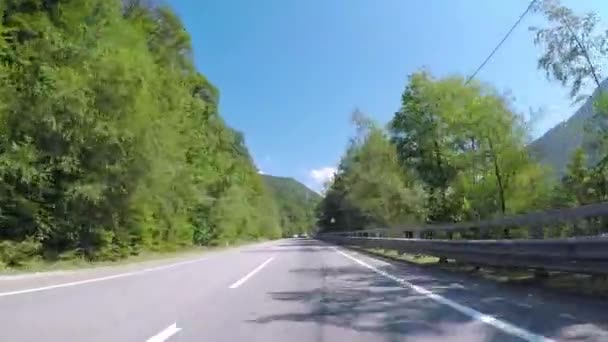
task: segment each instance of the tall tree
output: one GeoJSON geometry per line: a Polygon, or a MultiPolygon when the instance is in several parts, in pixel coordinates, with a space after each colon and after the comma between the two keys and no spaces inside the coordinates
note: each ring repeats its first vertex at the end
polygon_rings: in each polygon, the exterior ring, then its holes
{"type": "Polygon", "coordinates": [[[412,74],[402,98],[402,106],[391,122],[391,134],[404,167],[413,169],[423,182],[428,192],[427,210],[431,221],[453,221],[468,220],[519,211],[532,205],[541,207],[544,200],[530,194],[546,186],[542,180],[544,171],[528,157],[525,146],[526,140],[524,125],[520,117],[512,111],[506,99],[491,88],[480,84],[466,84],[460,76],[436,80],[426,72],[412,74]]]}
{"type": "Polygon", "coordinates": [[[113,259],[137,253],[142,249],[166,250],[192,244],[212,244],[238,240],[280,236],[279,216],[271,194],[264,186],[248,152],[242,135],[226,125],[219,114],[218,103],[219,92],[192,65],[190,38],[179,19],[168,7],[154,6],[145,1],[93,0],[29,1],[7,0],[0,5],[0,56],[2,73],[0,95],[0,262],[18,264],[19,260],[10,255],[55,257],[62,253],[81,255],[93,259],[113,259]]]}
{"type": "Polygon", "coordinates": [[[587,204],[593,202],[591,184],[591,173],[587,166],[586,154],[582,148],[578,148],[573,155],[569,164],[568,165],[566,174],[562,180],[563,187],[562,192],[566,204],[572,206],[587,204]]]}
{"type": "MultiPolygon", "coordinates": [[[[597,86],[593,111],[593,117],[586,127],[588,136],[584,145],[595,165],[588,174],[595,186],[598,199],[603,198],[608,191],[608,181],[606,177],[608,164],[608,127],[605,122],[608,117],[608,96],[602,88],[601,60],[605,58],[608,53],[608,31],[600,31],[597,27],[599,20],[597,14],[592,12],[579,16],[556,0],[545,0],[536,5],[536,11],[544,14],[547,19],[552,26],[548,28],[532,28],[536,33],[535,43],[543,45],[545,49],[544,54],[539,60],[539,67],[545,69],[548,74],[565,85],[569,83],[572,97],[576,96],[582,87],[591,81],[597,86]]],[[[567,185],[563,189],[575,191],[570,196],[579,197],[579,190],[567,185]]],[[[581,158],[580,153],[575,158],[581,158]]]]}
{"type": "Polygon", "coordinates": [[[387,135],[370,120],[359,114],[352,117],[357,129],[357,135],[353,140],[351,148],[355,151],[351,155],[352,160],[348,172],[344,173],[345,182],[348,186],[347,198],[369,217],[373,217],[378,224],[391,227],[423,219],[423,202],[422,189],[409,172],[400,166],[395,147],[389,140],[387,135]]]}
{"type": "Polygon", "coordinates": [[[404,168],[415,170],[426,186],[428,194],[428,200],[434,204],[428,206],[431,220],[442,221],[454,219],[451,207],[452,202],[448,192],[450,185],[457,173],[455,162],[457,141],[446,120],[446,112],[442,106],[445,102],[441,102],[440,97],[449,94],[441,94],[430,74],[423,72],[412,74],[402,96],[402,107],[395,115],[390,124],[391,136],[392,141],[396,144],[399,157],[403,164],[404,168]]]}
{"type": "Polygon", "coordinates": [[[355,229],[370,226],[393,227],[411,222],[418,222],[424,219],[423,208],[423,192],[419,184],[410,173],[402,169],[397,156],[395,147],[389,140],[387,134],[374,123],[359,112],[354,112],[353,119],[357,133],[352,139],[349,147],[344,155],[336,176],[320,206],[320,225],[327,230],[338,229],[355,229]]]}
{"type": "Polygon", "coordinates": [[[538,66],[546,71],[548,77],[553,78],[563,84],[570,86],[570,95],[575,98],[584,86],[590,81],[600,88],[602,77],[599,61],[608,53],[607,37],[605,32],[599,32],[596,27],[599,20],[596,13],[590,12],[578,17],[571,9],[561,5],[560,0],[542,0],[535,3],[533,11],[543,14],[550,24],[548,28],[529,27],[535,34],[534,43],[544,47],[544,53],[538,61],[538,66]]]}

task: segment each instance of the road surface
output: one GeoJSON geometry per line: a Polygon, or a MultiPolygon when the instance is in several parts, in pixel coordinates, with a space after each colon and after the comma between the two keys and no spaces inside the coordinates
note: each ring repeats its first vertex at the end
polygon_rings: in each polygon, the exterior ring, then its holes
{"type": "Polygon", "coordinates": [[[288,239],[205,254],[195,258],[34,276],[0,278],[0,341],[54,341],[229,342],[240,341],[255,342],[288,341],[292,342],[359,341],[371,342],[390,341],[452,342],[499,341],[608,341],[608,302],[590,298],[547,293],[538,290],[502,285],[458,275],[393,264],[351,251],[305,239],[288,239]]]}

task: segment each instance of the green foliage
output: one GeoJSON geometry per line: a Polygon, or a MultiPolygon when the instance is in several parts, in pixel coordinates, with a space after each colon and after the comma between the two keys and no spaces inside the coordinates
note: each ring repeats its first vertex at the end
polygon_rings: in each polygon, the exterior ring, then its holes
{"type": "Polygon", "coordinates": [[[366,216],[375,218],[377,224],[391,227],[411,222],[419,221],[423,217],[422,198],[422,189],[413,177],[400,166],[396,148],[389,140],[387,134],[371,122],[358,115],[353,118],[358,132],[350,147],[348,164],[343,175],[345,183],[349,185],[346,196],[348,200],[362,210],[366,216]]]}
{"type": "Polygon", "coordinates": [[[598,27],[599,19],[596,13],[590,12],[579,16],[572,10],[564,6],[557,0],[543,0],[535,3],[534,11],[543,15],[550,24],[545,28],[535,27],[529,29],[535,33],[534,43],[543,47],[543,53],[538,62],[538,67],[546,72],[547,76],[570,88],[570,95],[578,100],[586,99],[585,103],[571,118],[552,129],[532,144],[531,151],[542,161],[554,167],[558,176],[563,176],[569,159],[577,148],[582,147],[588,155],[589,164],[595,164],[606,154],[597,150],[602,143],[602,134],[597,135],[597,127],[605,125],[605,118],[598,117],[596,101],[601,101],[601,96],[606,87],[606,80],[602,81],[601,66],[608,53],[608,36],[606,31],[598,27]],[[581,91],[597,87],[592,96],[578,95],[581,91]]]}
{"type": "Polygon", "coordinates": [[[591,203],[593,195],[590,188],[592,180],[591,177],[592,175],[587,166],[586,155],[583,149],[579,148],[573,155],[572,159],[568,166],[566,175],[562,179],[562,186],[559,192],[561,205],[574,206],[591,203]]]}
{"type": "MultiPolygon", "coordinates": [[[[597,87],[593,94],[568,122],[554,129],[541,138],[533,147],[542,156],[550,156],[552,161],[556,161],[560,172],[563,167],[565,158],[571,157],[561,181],[555,189],[553,196],[553,204],[560,206],[572,206],[608,200],[608,127],[606,123],[608,116],[608,96],[605,91],[606,81],[601,82],[600,62],[608,53],[608,33],[596,28],[599,19],[595,13],[591,12],[579,17],[570,9],[561,5],[558,0],[544,0],[535,5],[535,11],[544,14],[551,26],[547,28],[532,28],[536,33],[535,43],[544,46],[544,53],[539,60],[539,67],[545,70],[548,76],[571,88],[570,96],[574,97],[591,80],[597,87]],[[551,146],[552,141],[562,140],[562,146],[551,146]]],[[[562,236],[585,234],[596,234],[608,229],[604,219],[595,220],[589,219],[579,224],[564,226],[562,230],[552,233],[562,236]]]]}
{"type": "Polygon", "coordinates": [[[547,180],[547,170],[532,160],[527,154],[525,123],[511,109],[508,101],[489,87],[478,84],[467,85],[461,77],[434,79],[428,72],[419,72],[411,75],[402,97],[402,106],[390,122],[388,134],[357,114],[355,119],[357,134],[344,154],[336,176],[319,208],[319,223],[325,230],[355,229],[373,226],[393,227],[414,222],[452,222],[481,219],[542,208],[549,204],[551,184],[547,180]]]}
{"type": "MultiPolygon", "coordinates": [[[[20,266],[24,262],[29,259],[38,254],[41,248],[41,244],[33,239],[29,239],[21,242],[9,241],[0,241],[0,265],[14,266],[20,266]]],[[[0,266],[0,270],[2,267],[0,266]]]]}
{"type": "Polygon", "coordinates": [[[596,26],[599,20],[597,13],[591,12],[579,17],[570,9],[561,5],[560,0],[543,0],[537,2],[533,7],[534,12],[543,14],[550,24],[547,28],[532,27],[529,29],[535,33],[534,44],[544,46],[544,54],[538,59],[538,67],[546,71],[547,77],[553,78],[563,84],[570,86],[570,95],[575,98],[590,79],[599,88],[601,77],[598,67],[598,61],[607,54],[607,37],[606,32],[597,32],[596,26]]]}
{"type": "Polygon", "coordinates": [[[608,200],[608,127],[605,120],[608,116],[608,96],[604,92],[595,98],[594,106],[593,127],[588,132],[593,143],[586,145],[586,149],[580,148],[573,154],[565,175],[562,179],[562,183],[560,188],[562,195],[557,197],[558,205],[572,206],[608,200]],[[591,163],[587,162],[589,153],[597,162],[591,163]]]}
{"type": "MultiPolygon", "coordinates": [[[[565,174],[569,161],[573,154],[578,148],[582,148],[587,152],[591,152],[591,147],[593,144],[593,138],[586,132],[585,127],[590,124],[593,116],[593,105],[594,97],[586,101],[569,119],[557,125],[549,130],[544,134],[529,145],[529,149],[532,156],[543,164],[552,168],[554,172],[553,178],[557,180],[565,174]]],[[[594,158],[590,155],[587,162],[594,163],[594,158]]]]}
{"type": "Polygon", "coordinates": [[[386,133],[372,122],[357,112],[352,119],[357,129],[357,134],[352,140],[339,166],[337,174],[326,195],[319,207],[319,225],[326,230],[331,230],[363,228],[369,226],[384,226],[393,227],[410,222],[415,222],[423,219],[423,192],[417,181],[408,173],[402,169],[397,156],[395,146],[391,144],[386,133]]]}
{"type": "Polygon", "coordinates": [[[265,189],[246,148],[241,134],[226,126],[218,112],[218,91],[192,66],[190,38],[179,19],[168,7],[143,6],[143,1],[95,0],[44,1],[40,0],[8,0],[1,5],[0,76],[0,234],[3,262],[12,266],[33,255],[57,256],[72,253],[92,259],[115,259],[139,253],[141,249],[170,250],[193,244],[210,244],[241,239],[272,238],[280,235],[279,218],[270,193],[265,189]]]}
{"type": "Polygon", "coordinates": [[[347,167],[348,159],[343,156],[336,175],[327,190],[323,199],[319,204],[317,208],[317,223],[320,228],[325,231],[349,230],[362,229],[374,224],[374,219],[366,215],[363,209],[358,207],[356,203],[353,203],[348,193],[348,185],[344,176],[347,171],[347,167]]]}
{"type": "Polygon", "coordinates": [[[402,98],[402,107],[391,122],[392,141],[396,144],[404,168],[414,170],[424,184],[428,194],[429,221],[460,221],[490,217],[497,213],[517,212],[536,207],[541,199],[530,195],[542,192],[544,171],[530,159],[525,148],[525,129],[520,117],[512,112],[506,100],[489,87],[477,84],[466,85],[462,78],[456,77],[435,80],[427,72],[412,74],[402,98]]]}
{"type": "Polygon", "coordinates": [[[306,187],[306,186],[291,178],[279,177],[267,175],[262,175],[266,185],[273,194],[278,207],[278,211],[281,218],[281,222],[282,232],[285,236],[289,237],[295,234],[311,233],[314,229],[316,223],[315,210],[321,199],[320,195],[306,187]]]}

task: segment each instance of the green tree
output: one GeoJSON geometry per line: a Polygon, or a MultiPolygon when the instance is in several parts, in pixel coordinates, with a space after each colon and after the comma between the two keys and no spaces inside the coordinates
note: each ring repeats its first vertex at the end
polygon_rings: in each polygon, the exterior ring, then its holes
{"type": "Polygon", "coordinates": [[[423,200],[422,189],[407,170],[401,168],[394,145],[390,143],[387,135],[371,121],[356,111],[353,121],[357,129],[357,134],[352,143],[351,164],[348,171],[344,173],[344,180],[347,185],[347,191],[346,198],[366,215],[373,218],[376,224],[392,227],[410,222],[419,222],[423,217],[423,200]]]}
{"type": "Polygon", "coordinates": [[[298,234],[310,233],[314,230],[316,222],[315,210],[322,197],[297,181],[291,178],[262,175],[267,186],[273,194],[276,202],[281,220],[281,224],[283,235],[289,237],[298,234]]]}
{"type": "Polygon", "coordinates": [[[419,222],[424,218],[423,209],[423,192],[417,181],[407,172],[402,169],[397,156],[395,147],[389,140],[387,134],[359,112],[354,112],[353,119],[357,132],[343,157],[336,176],[328,188],[327,193],[319,208],[319,225],[326,230],[357,229],[373,226],[394,227],[411,222],[419,222]]]}
{"type": "Polygon", "coordinates": [[[577,149],[572,157],[570,162],[567,167],[567,173],[562,179],[563,188],[561,189],[564,195],[566,204],[570,206],[576,206],[593,202],[590,190],[591,173],[587,166],[586,154],[582,148],[577,149]]]}
{"type": "MultiPolygon", "coordinates": [[[[591,12],[581,16],[577,15],[570,9],[561,5],[558,0],[545,0],[536,5],[536,11],[544,14],[552,26],[548,28],[532,28],[536,33],[535,43],[544,46],[544,54],[539,60],[539,67],[545,69],[548,75],[565,85],[569,84],[571,88],[571,97],[577,95],[582,87],[591,81],[597,86],[593,109],[593,116],[586,126],[587,137],[584,146],[587,153],[595,165],[589,170],[585,172],[587,178],[582,188],[589,186],[588,191],[573,185],[572,180],[582,175],[574,173],[570,168],[567,176],[563,181],[562,191],[574,191],[563,196],[567,198],[562,200],[569,203],[573,201],[583,200],[581,192],[593,192],[595,200],[604,200],[608,192],[608,182],[606,178],[608,162],[608,127],[605,122],[608,115],[608,97],[602,89],[600,62],[608,53],[608,34],[596,28],[599,21],[597,13],[591,12]]],[[[578,163],[582,160],[583,152],[577,152],[572,162],[572,167],[581,167],[578,163]]]]}
{"type": "Polygon", "coordinates": [[[450,195],[450,186],[457,174],[456,157],[456,146],[459,142],[448,124],[447,113],[443,105],[447,103],[441,100],[442,96],[453,96],[454,94],[443,94],[428,72],[419,72],[411,75],[402,97],[402,105],[400,109],[395,115],[390,124],[391,139],[396,145],[399,157],[405,169],[415,170],[417,175],[422,181],[428,194],[428,206],[429,218],[433,221],[455,220],[453,207],[454,202],[450,195]]]}
{"type": "MultiPolygon", "coordinates": [[[[345,231],[362,229],[374,224],[374,220],[363,212],[364,211],[360,208],[347,197],[348,191],[348,185],[345,180],[345,175],[348,171],[350,160],[344,155],[339,165],[337,173],[327,187],[324,198],[319,204],[317,208],[317,225],[324,231],[345,231]]],[[[346,156],[349,153],[347,149],[346,156]]]]}
{"type": "Polygon", "coordinates": [[[0,257],[5,263],[16,264],[22,259],[38,255],[53,257],[63,253],[76,254],[93,259],[114,259],[137,253],[142,249],[166,250],[192,244],[210,244],[243,239],[272,238],[280,235],[279,216],[271,194],[263,185],[245,145],[243,136],[223,123],[218,108],[219,91],[194,69],[190,39],[180,20],[168,7],[151,5],[145,1],[93,0],[46,1],[42,0],[6,0],[0,6],[0,55],[2,72],[0,98],[0,257]]]}
{"type": "Polygon", "coordinates": [[[535,33],[534,43],[544,47],[544,52],[538,61],[538,67],[545,70],[548,77],[553,78],[565,85],[570,84],[570,95],[575,98],[582,88],[591,80],[599,88],[602,79],[599,60],[603,59],[608,51],[606,32],[598,32],[596,27],[599,19],[596,13],[590,12],[582,16],[578,16],[570,9],[561,5],[560,0],[543,0],[535,3],[533,11],[543,14],[550,24],[548,28],[530,27],[531,31],[535,33]]]}
{"type": "Polygon", "coordinates": [[[414,170],[425,186],[428,193],[426,206],[430,221],[450,221],[471,220],[546,206],[546,199],[541,194],[546,189],[545,170],[529,158],[526,148],[526,132],[524,123],[519,116],[511,110],[507,100],[490,87],[478,84],[466,84],[461,77],[450,77],[437,80],[425,71],[411,75],[402,98],[402,106],[390,123],[392,141],[395,143],[404,168],[414,170]]]}

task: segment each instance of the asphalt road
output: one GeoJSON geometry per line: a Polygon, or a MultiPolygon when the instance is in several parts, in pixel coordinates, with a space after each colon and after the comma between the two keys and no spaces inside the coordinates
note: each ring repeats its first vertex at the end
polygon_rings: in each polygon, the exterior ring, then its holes
{"type": "Polygon", "coordinates": [[[608,301],[546,292],[540,290],[496,284],[469,277],[390,263],[312,240],[289,239],[202,255],[196,258],[146,263],[126,266],[18,277],[0,277],[0,341],[101,341],[198,342],[269,341],[312,342],[339,341],[419,341],[464,342],[487,341],[608,341],[608,301]]]}

